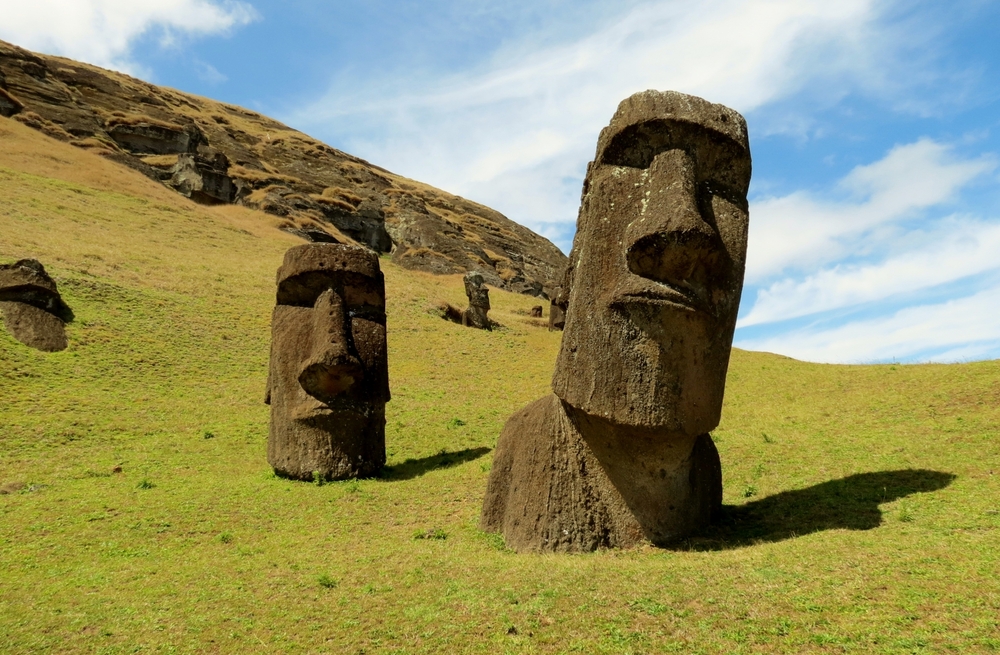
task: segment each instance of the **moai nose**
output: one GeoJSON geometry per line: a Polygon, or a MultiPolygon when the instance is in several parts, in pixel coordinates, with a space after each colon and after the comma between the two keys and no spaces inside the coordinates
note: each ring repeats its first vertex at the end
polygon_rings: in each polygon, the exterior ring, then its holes
{"type": "Polygon", "coordinates": [[[302,367],[298,380],[303,389],[312,396],[323,402],[330,402],[348,392],[363,379],[363,368],[358,360],[349,353],[349,325],[341,297],[330,288],[319,296],[314,305],[314,341],[311,355],[302,367]]]}
{"type": "Polygon", "coordinates": [[[718,273],[718,262],[722,252],[722,243],[715,227],[707,221],[699,202],[695,163],[689,153],[679,149],[664,151],[656,156],[647,172],[648,177],[643,190],[642,208],[639,217],[628,226],[625,236],[626,257],[630,271],[640,276],[677,287],[690,290],[702,295],[718,273]]]}

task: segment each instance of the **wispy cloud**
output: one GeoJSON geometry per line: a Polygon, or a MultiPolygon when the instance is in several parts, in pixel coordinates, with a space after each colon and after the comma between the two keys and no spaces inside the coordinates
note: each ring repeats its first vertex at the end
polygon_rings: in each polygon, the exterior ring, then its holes
{"type": "Polygon", "coordinates": [[[839,264],[808,275],[804,279],[791,277],[785,278],[759,291],[748,314],[739,321],[741,327],[777,322],[887,299],[897,295],[912,293],[1000,269],[1000,223],[950,217],[926,229],[918,229],[902,238],[909,243],[916,241],[924,244],[911,249],[902,248],[902,252],[883,261],[865,265],[839,264]]]}
{"type": "Polygon", "coordinates": [[[584,38],[559,46],[534,49],[523,44],[498,54],[486,67],[434,79],[377,80],[356,88],[357,80],[335,80],[329,94],[286,117],[289,121],[391,169],[488,204],[530,227],[575,220],[583,171],[600,128],[606,124],[620,99],[646,88],[673,89],[710,98],[746,112],[790,94],[808,80],[865,68],[861,63],[872,45],[857,35],[867,34],[878,15],[874,0],[849,0],[833,3],[820,0],[711,0],[701,3],[665,1],[640,4],[616,21],[584,38]]]}
{"type": "Polygon", "coordinates": [[[138,67],[132,60],[132,49],[142,36],[158,29],[161,44],[168,45],[180,36],[218,34],[256,20],[259,16],[251,5],[234,0],[95,0],[0,0],[0,37],[28,49],[62,55],[94,64],[131,73],[138,67]]]}
{"type": "Polygon", "coordinates": [[[744,317],[740,318],[737,342],[741,347],[769,350],[813,361],[844,362],[923,359],[942,360],[986,356],[997,351],[1000,321],[977,305],[1000,296],[1000,258],[1000,220],[993,216],[979,217],[949,213],[948,206],[965,187],[997,170],[996,158],[990,155],[961,159],[951,146],[925,138],[912,143],[894,147],[879,161],[854,168],[826,194],[838,200],[822,200],[804,191],[753,202],[744,317]],[[953,301],[935,304],[922,299],[948,284],[953,301]],[[767,337],[745,338],[748,327],[753,334],[768,333],[767,337]]]}
{"type": "Polygon", "coordinates": [[[973,295],[945,302],[908,307],[886,316],[851,322],[834,328],[808,327],[784,332],[766,338],[737,340],[736,345],[746,349],[776,352],[807,361],[838,363],[856,363],[901,360],[916,360],[949,362],[1000,356],[1000,326],[996,309],[1000,304],[1000,284],[973,295]]]}
{"type": "Polygon", "coordinates": [[[948,146],[928,139],[922,139],[914,143],[895,147],[880,161],[856,168],[839,183],[839,191],[847,198],[841,201],[823,201],[802,190],[783,197],[759,199],[752,204],[752,217],[746,279],[749,284],[760,283],[786,270],[813,271],[825,264],[850,256],[869,254],[900,234],[895,228],[901,221],[918,216],[918,211],[950,201],[961,188],[976,178],[996,168],[995,160],[988,156],[970,160],[956,159],[948,146]]]}

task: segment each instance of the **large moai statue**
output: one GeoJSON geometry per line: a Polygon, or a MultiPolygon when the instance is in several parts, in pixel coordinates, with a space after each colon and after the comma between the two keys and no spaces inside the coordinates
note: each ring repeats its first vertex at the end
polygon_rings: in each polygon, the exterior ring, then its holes
{"type": "Polygon", "coordinates": [[[72,313],[59,294],[56,283],[47,273],[41,263],[33,259],[24,259],[8,265],[0,265],[0,309],[7,329],[21,343],[45,352],[54,352],[66,349],[68,345],[65,322],[72,318],[72,313]]]}
{"type": "Polygon", "coordinates": [[[483,329],[490,330],[492,325],[487,315],[490,309],[489,290],[485,285],[483,276],[477,272],[468,272],[463,277],[466,292],[469,302],[469,306],[462,315],[462,325],[483,329]]]}
{"type": "Polygon", "coordinates": [[[745,120],[732,109],[675,92],[646,91],[625,99],[599,138],[595,159],[588,167],[571,261],[571,284],[565,328],[552,385],[554,393],[515,413],[505,425],[496,448],[481,519],[482,529],[502,533],[509,547],[519,551],[586,551],[604,547],[627,547],[647,542],[663,546],[703,528],[722,507],[721,460],[708,432],[718,425],[744,270],[748,225],[747,193],[752,169],[745,120]]]}
{"type": "Polygon", "coordinates": [[[269,374],[265,400],[272,408],[267,452],[269,463],[278,475],[307,481],[317,475],[328,480],[370,476],[385,464],[385,403],[390,399],[387,362],[384,278],[375,253],[362,247],[317,242],[288,249],[277,275],[277,301],[272,317],[272,339],[269,374]]]}

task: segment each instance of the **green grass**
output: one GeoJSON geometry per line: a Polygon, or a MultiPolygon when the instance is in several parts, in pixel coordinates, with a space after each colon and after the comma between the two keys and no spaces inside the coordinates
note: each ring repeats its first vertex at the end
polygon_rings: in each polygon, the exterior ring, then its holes
{"type": "Polygon", "coordinates": [[[1000,362],[942,366],[821,366],[760,353],[734,352],[722,425],[715,432],[723,464],[727,516],[707,533],[669,550],[649,548],[571,556],[518,555],[476,528],[493,445],[508,414],[547,392],[559,335],[531,325],[522,313],[537,301],[493,290],[493,316],[506,327],[493,333],[471,330],[437,319],[431,309],[438,299],[462,306],[461,278],[412,274],[385,261],[392,400],[387,407],[388,466],[382,478],[317,485],[275,478],[265,461],[268,408],[263,403],[275,268],[292,240],[270,228],[255,228],[256,216],[148,199],[139,180],[136,193],[110,192],[6,167],[0,159],[0,261],[36,255],[49,267],[77,318],[68,328],[71,348],[55,355],[29,350],[0,330],[0,491],[0,576],[0,652],[672,653],[989,653],[1000,649],[1000,362]]]}

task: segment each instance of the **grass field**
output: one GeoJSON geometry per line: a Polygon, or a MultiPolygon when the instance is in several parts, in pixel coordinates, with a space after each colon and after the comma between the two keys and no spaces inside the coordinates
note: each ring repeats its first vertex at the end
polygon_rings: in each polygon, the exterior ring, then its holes
{"type": "Polygon", "coordinates": [[[560,336],[531,323],[525,313],[536,299],[492,291],[493,316],[505,328],[483,333],[440,320],[431,309],[439,299],[464,306],[461,279],[406,272],[385,261],[392,400],[387,407],[389,465],[382,478],[317,486],[275,478],[265,460],[268,408],[263,403],[275,269],[294,239],[276,230],[272,218],[239,208],[202,208],[125,169],[0,118],[0,263],[31,255],[43,260],[75,314],[65,353],[40,354],[0,331],[0,653],[70,652],[515,653],[989,653],[1000,651],[1000,364],[835,366],[808,364],[773,355],[735,351],[722,423],[715,433],[723,464],[727,518],[710,532],[670,550],[647,548],[569,556],[516,555],[476,528],[493,445],[511,411],[546,393],[560,336]]]}

